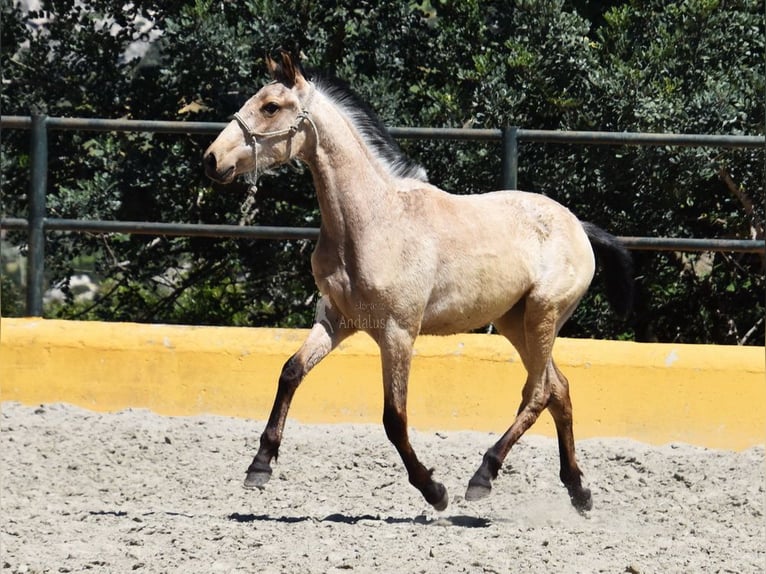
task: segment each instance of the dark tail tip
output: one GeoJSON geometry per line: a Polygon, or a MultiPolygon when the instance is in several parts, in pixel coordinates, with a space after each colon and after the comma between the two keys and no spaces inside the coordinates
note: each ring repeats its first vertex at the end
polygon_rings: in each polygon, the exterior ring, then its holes
{"type": "Polygon", "coordinates": [[[616,313],[622,318],[628,318],[633,306],[635,285],[633,261],[629,252],[619,239],[593,224],[586,222],[582,222],[583,227],[590,241],[596,255],[604,270],[603,274],[607,297],[616,313]]]}

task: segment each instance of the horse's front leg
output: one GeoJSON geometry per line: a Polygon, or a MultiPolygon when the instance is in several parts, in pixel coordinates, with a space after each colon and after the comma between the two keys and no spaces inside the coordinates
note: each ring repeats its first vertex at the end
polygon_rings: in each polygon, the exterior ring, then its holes
{"type": "Polygon", "coordinates": [[[244,484],[246,488],[262,488],[272,475],[271,460],[277,458],[286,419],[293,396],[306,374],[343,340],[355,331],[332,307],[327,299],[323,298],[318,305],[317,320],[307,338],[296,353],[284,365],[279,379],[277,392],[268,422],[261,436],[259,449],[248,469],[244,484]]]}
{"type": "Polygon", "coordinates": [[[399,453],[407,470],[410,483],[420,491],[426,500],[437,510],[445,510],[448,504],[448,495],[445,487],[432,479],[432,470],[428,470],[418,459],[409,441],[407,423],[407,398],[408,380],[413,348],[414,336],[403,329],[387,325],[382,333],[376,333],[381,352],[384,389],[384,404],[383,421],[386,434],[399,453]]]}

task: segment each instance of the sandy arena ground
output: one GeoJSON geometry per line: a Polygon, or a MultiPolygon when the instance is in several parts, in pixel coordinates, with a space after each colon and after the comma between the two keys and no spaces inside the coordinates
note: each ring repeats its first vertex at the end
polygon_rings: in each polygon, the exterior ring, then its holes
{"type": "Polygon", "coordinates": [[[264,423],[215,416],[172,418],[136,409],[106,415],[59,404],[30,407],[3,402],[0,420],[1,505],[2,527],[0,567],[3,573],[74,572],[324,573],[329,572],[441,573],[708,572],[759,573],[766,571],[766,469],[763,446],[738,453],[677,444],[655,447],[623,439],[579,441],[579,458],[594,496],[594,509],[584,518],[571,507],[565,490],[558,480],[558,450],[554,440],[528,435],[513,449],[490,497],[475,504],[462,499],[466,483],[497,436],[475,432],[412,432],[412,442],[420,457],[447,486],[452,500],[445,513],[434,512],[408,483],[405,472],[381,425],[302,425],[289,420],[280,458],[267,489],[249,492],[240,486],[264,423]]]}

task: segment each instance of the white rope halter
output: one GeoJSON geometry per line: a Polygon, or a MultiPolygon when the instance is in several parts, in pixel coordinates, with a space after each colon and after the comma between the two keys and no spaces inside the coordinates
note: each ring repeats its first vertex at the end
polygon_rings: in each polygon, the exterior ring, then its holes
{"type": "Polygon", "coordinates": [[[292,125],[285,129],[266,132],[258,132],[250,128],[243,116],[238,112],[233,116],[243,131],[247,143],[251,149],[254,163],[253,170],[243,175],[248,185],[247,196],[240,209],[241,216],[239,225],[248,225],[252,220],[255,214],[253,208],[257,191],[258,174],[257,170],[258,148],[258,140],[288,135],[292,137],[300,128],[304,121],[308,121],[314,132],[318,144],[319,136],[316,125],[311,117],[308,107],[312,100],[315,93],[315,89],[312,84],[310,93],[292,125]]]}

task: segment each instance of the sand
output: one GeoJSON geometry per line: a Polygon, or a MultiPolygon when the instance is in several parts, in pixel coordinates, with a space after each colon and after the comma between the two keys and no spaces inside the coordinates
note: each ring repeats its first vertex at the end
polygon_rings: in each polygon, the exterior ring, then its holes
{"type": "Polygon", "coordinates": [[[263,422],[213,416],[167,417],[137,409],[104,415],[60,403],[35,407],[3,402],[0,423],[1,498],[2,528],[0,565],[2,573],[83,572],[321,573],[332,572],[444,573],[567,572],[722,572],[753,573],[766,571],[766,469],[763,446],[736,453],[678,444],[652,446],[625,439],[591,439],[578,442],[579,459],[594,497],[594,508],[586,517],[575,512],[559,479],[556,441],[528,434],[511,452],[489,498],[471,504],[462,499],[465,488],[484,451],[498,437],[489,433],[412,431],[412,442],[421,459],[450,491],[450,507],[440,514],[429,507],[408,483],[404,469],[380,425],[304,425],[290,420],[271,483],[262,492],[242,488],[245,470],[254,453],[263,422]]]}

